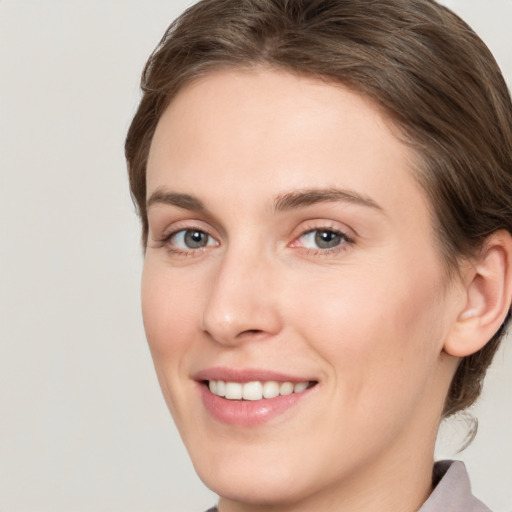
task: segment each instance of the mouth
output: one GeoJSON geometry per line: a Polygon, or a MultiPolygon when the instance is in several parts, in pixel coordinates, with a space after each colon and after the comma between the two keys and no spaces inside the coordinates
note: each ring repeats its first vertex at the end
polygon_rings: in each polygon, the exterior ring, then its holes
{"type": "Polygon", "coordinates": [[[287,396],[293,394],[301,393],[317,384],[317,381],[311,381],[293,382],[289,381],[279,382],[274,380],[264,381],[256,381],[243,382],[216,380],[202,380],[203,385],[207,387],[211,393],[226,400],[249,401],[269,400],[281,396],[287,396]]]}
{"type": "Polygon", "coordinates": [[[284,420],[291,417],[292,411],[301,409],[300,403],[306,404],[316,392],[320,381],[261,370],[241,370],[222,368],[214,368],[200,372],[194,376],[198,386],[204,409],[209,417],[222,424],[240,427],[256,427],[280,417],[284,420]]]}

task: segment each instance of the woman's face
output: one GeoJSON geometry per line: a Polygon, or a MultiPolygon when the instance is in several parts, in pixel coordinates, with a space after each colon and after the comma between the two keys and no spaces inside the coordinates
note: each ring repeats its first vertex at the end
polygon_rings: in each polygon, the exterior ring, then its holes
{"type": "Polygon", "coordinates": [[[207,76],[182,90],[161,117],[152,143],[147,170],[149,236],[142,283],[143,313],[146,333],[163,393],[200,477],[228,503],[291,503],[342,492],[359,492],[393,468],[409,467],[413,459],[433,461],[430,453],[454,363],[442,350],[457,312],[457,286],[448,287],[426,199],[412,176],[413,152],[395,137],[385,116],[371,102],[341,86],[272,70],[225,71],[207,76]]]}

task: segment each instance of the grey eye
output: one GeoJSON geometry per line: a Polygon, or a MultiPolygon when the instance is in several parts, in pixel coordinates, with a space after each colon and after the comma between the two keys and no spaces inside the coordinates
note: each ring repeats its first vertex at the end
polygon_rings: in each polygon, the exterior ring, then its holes
{"type": "Polygon", "coordinates": [[[315,232],[315,242],[319,248],[326,249],[332,248],[338,246],[342,242],[343,238],[341,235],[332,231],[320,230],[315,232]]]}
{"type": "Polygon", "coordinates": [[[173,235],[172,240],[173,245],[181,249],[199,249],[211,245],[215,245],[215,241],[206,233],[202,231],[194,229],[188,229],[179,231],[173,235]]]}
{"type": "Polygon", "coordinates": [[[331,249],[336,247],[347,241],[347,238],[341,233],[332,230],[324,229],[315,229],[304,234],[300,237],[302,246],[306,248],[315,249],[331,249]]]}

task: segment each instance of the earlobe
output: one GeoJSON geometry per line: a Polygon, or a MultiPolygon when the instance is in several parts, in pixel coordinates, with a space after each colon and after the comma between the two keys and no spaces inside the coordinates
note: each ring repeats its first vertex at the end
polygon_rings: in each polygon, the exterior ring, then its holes
{"type": "Polygon", "coordinates": [[[512,236],[506,231],[499,231],[490,236],[486,241],[480,254],[472,263],[465,276],[465,300],[463,308],[459,313],[450,335],[446,340],[444,346],[444,352],[456,357],[465,357],[474,353],[483,348],[499,329],[505,319],[510,308],[512,297],[512,236]]]}

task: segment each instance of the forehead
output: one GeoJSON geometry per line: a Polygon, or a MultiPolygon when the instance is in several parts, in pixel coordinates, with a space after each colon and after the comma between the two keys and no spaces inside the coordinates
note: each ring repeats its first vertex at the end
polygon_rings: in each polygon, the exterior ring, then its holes
{"type": "Polygon", "coordinates": [[[364,195],[375,195],[390,206],[406,197],[416,199],[415,209],[427,205],[411,171],[417,155],[396,137],[391,121],[372,101],[338,84],[333,84],[313,77],[266,69],[243,70],[229,69],[215,72],[188,85],[178,93],[160,119],[152,143],[148,163],[147,185],[148,196],[159,187],[168,186],[181,192],[200,191],[228,191],[244,205],[247,198],[259,194],[276,195],[288,188],[337,187],[358,191],[364,195]]]}

